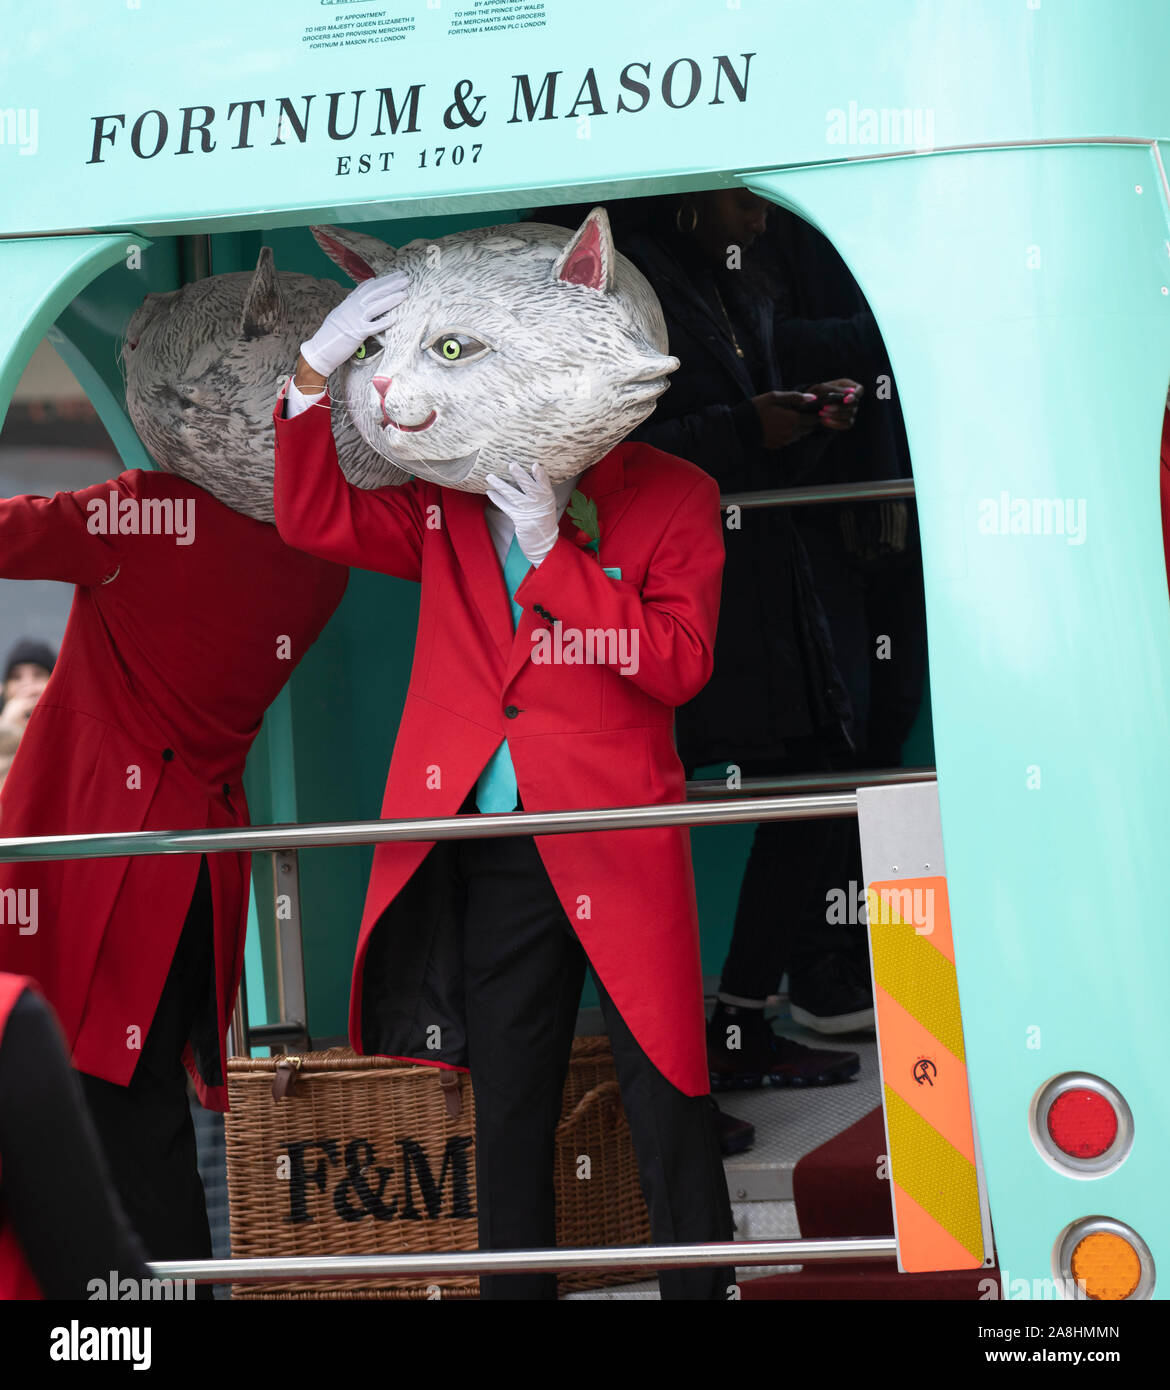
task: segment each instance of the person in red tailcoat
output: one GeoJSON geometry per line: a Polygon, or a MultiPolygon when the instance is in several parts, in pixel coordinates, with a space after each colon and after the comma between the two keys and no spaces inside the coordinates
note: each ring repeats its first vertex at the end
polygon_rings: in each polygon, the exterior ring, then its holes
{"type": "MultiPolygon", "coordinates": [[[[287,547],[273,526],[231,509],[208,492],[172,473],[135,470],[78,492],[0,500],[0,577],[55,580],[77,586],[60,656],[29,723],[0,796],[0,837],[57,836],[83,832],[233,828],[250,823],[242,783],[245,760],[266,710],[335,609],[348,580],[345,569],[287,547]],[[142,529],[151,515],[189,518],[189,537],[142,529]]],[[[152,1259],[209,1257],[210,1238],[186,1094],[188,1072],[205,1106],[226,1110],[225,1035],[242,970],[249,883],[249,855],[218,853],[0,863],[0,969],[35,979],[60,1019],[124,1207],[152,1259]]]]}
{"type": "MultiPolygon", "coordinates": [[[[619,443],[581,474],[553,486],[540,465],[489,478],[486,494],[415,478],[401,487],[359,491],[340,472],[331,429],[327,377],[352,354],[386,350],[372,387],[381,393],[400,379],[406,392],[421,336],[409,290],[401,310],[378,316],[376,278],[341,304],[303,353],[276,410],[275,513],[283,538],[323,558],[421,583],[421,606],[411,679],[389,771],[381,815],[397,820],[483,810],[491,764],[506,748],[515,776],[503,809],[536,812],[683,802],[686,782],[673,742],[673,711],[710,677],[724,553],[717,484],[698,467],[643,444],[619,443]],[[587,629],[625,635],[622,648],[585,662],[564,655],[564,643],[587,629]],[[566,508],[573,488],[596,507],[596,525],[580,531],[566,508]],[[400,341],[402,369],[386,365],[400,341]]],[[[475,1095],[477,1198],[481,1249],[555,1246],[552,1146],[586,961],[593,971],[608,1026],[656,1243],[728,1240],[732,1225],[708,1085],[696,899],[687,829],[658,828],[434,842],[391,842],[376,846],[354,969],[349,1033],[355,1049],[470,1071],[475,1095]]],[[[554,252],[525,268],[538,288],[562,266],[565,312],[588,312],[605,289],[608,226],[595,214],[549,272],[554,252]]],[[[510,227],[441,242],[439,260],[448,275],[460,274],[459,256],[499,257],[502,276],[524,255],[520,230],[510,227]]],[[[726,1298],[732,1271],[707,1268],[661,1274],[663,1297],[726,1298]]],[[[481,1278],[486,1297],[554,1297],[556,1280],[544,1275],[481,1278]]],[[[497,396],[489,428],[499,438],[509,402],[497,396]]],[[[529,239],[569,234],[536,226],[529,239]]],[[[387,294],[405,282],[393,274],[384,278],[387,294]]],[[[447,338],[451,357],[463,339],[447,338]]]]}

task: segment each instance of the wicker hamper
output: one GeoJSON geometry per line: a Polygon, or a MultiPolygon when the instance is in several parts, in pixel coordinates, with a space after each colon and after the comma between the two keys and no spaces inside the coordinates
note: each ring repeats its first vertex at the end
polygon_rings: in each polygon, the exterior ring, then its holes
{"type": "MultiPolygon", "coordinates": [[[[226,1133],[232,1255],[239,1257],[441,1252],[476,1248],[473,1098],[469,1077],[454,1091],[454,1073],[336,1050],[292,1059],[231,1059],[227,1065],[230,1102],[226,1133]]],[[[559,1246],[649,1244],[649,1225],[607,1038],[587,1037],[575,1040],[566,1086],[555,1156],[559,1246]]],[[[476,1297],[476,1278],[440,1280],[311,1281],[232,1286],[235,1298],[391,1298],[476,1297]]],[[[565,1292],[647,1277],[644,1272],[561,1274],[558,1287],[565,1292]]]]}

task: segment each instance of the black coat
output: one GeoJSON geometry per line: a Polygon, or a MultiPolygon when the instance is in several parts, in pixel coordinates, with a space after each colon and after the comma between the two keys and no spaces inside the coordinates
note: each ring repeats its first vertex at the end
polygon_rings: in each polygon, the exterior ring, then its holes
{"type": "MultiPolygon", "coordinates": [[[[786,508],[742,510],[739,529],[725,530],[726,555],[714,675],[697,698],[677,711],[676,731],[682,762],[688,768],[731,761],[749,767],[753,761],[785,757],[792,740],[818,734],[832,747],[846,744],[849,698],[834,665],[828,623],[814,592],[808,560],[786,508]]],[[[743,282],[745,272],[718,273],[718,289],[745,357],[736,354],[727,321],[711,288],[717,274],[695,260],[679,237],[639,231],[618,246],[643,271],[660,297],[673,353],[682,362],[655,411],[633,436],[698,464],[715,478],[724,494],[799,485],[816,468],[830,439],[823,433],[781,450],[765,450],[752,396],[782,387],[774,354],[772,302],[743,282]]]]}
{"type": "Polygon", "coordinates": [[[824,236],[787,209],[773,208],[757,255],[775,281],[773,332],[778,369],[812,380],[829,380],[847,376],[862,381],[867,393],[853,429],[834,438],[818,471],[818,481],[842,482],[911,477],[910,457],[902,415],[893,389],[892,372],[882,337],[862,291],[838,252],[824,236]]]}

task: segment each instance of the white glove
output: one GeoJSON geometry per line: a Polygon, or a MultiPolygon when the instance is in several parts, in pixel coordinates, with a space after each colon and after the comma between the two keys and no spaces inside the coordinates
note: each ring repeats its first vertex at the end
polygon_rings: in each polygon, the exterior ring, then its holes
{"type": "Polygon", "coordinates": [[[559,536],[557,499],[542,467],[535,464],[531,473],[513,462],[509,467],[515,487],[494,474],[488,477],[486,487],[488,498],[512,520],[515,527],[517,543],[525,556],[533,566],[538,566],[554,546],[559,536]]]}
{"type": "Polygon", "coordinates": [[[395,272],[363,282],[329,313],[313,337],[301,345],[301,355],[313,370],[327,377],[339,368],[368,338],[385,332],[390,325],[392,313],[406,298],[409,281],[404,272],[395,272]]]}

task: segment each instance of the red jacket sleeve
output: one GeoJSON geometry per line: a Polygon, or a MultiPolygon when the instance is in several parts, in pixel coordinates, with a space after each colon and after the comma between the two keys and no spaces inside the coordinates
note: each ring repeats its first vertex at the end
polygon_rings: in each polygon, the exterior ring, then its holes
{"type": "Polygon", "coordinates": [[[137,497],[137,470],[82,490],[57,493],[51,497],[25,495],[0,500],[0,576],[10,579],[54,580],[85,586],[97,586],[116,571],[122,560],[123,536],[109,534],[110,494],[115,494],[115,509],[120,499],[137,497]]]}
{"type": "Polygon", "coordinates": [[[563,627],[624,629],[637,639],[637,671],[628,671],[628,678],[647,694],[674,708],[692,699],[711,677],[719,609],[724,553],[718,484],[703,474],[670,514],[640,586],[607,576],[598,557],[562,535],[539,566],[531,570],[517,589],[516,599],[528,608],[540,604],[554,610],[563,627]]]}
{"type": "Polygon", "coordinates": [[[325,559],[419,582],[424,525],[420,486],[415,480],[404,485],[369,490],[355,487],[346,480],[339,463],[331,427],[328,395],[293,419],[283,418],[283,390],[275,409],[276,440],[274,510],[278,531],[288,545],[325,559]]]}

